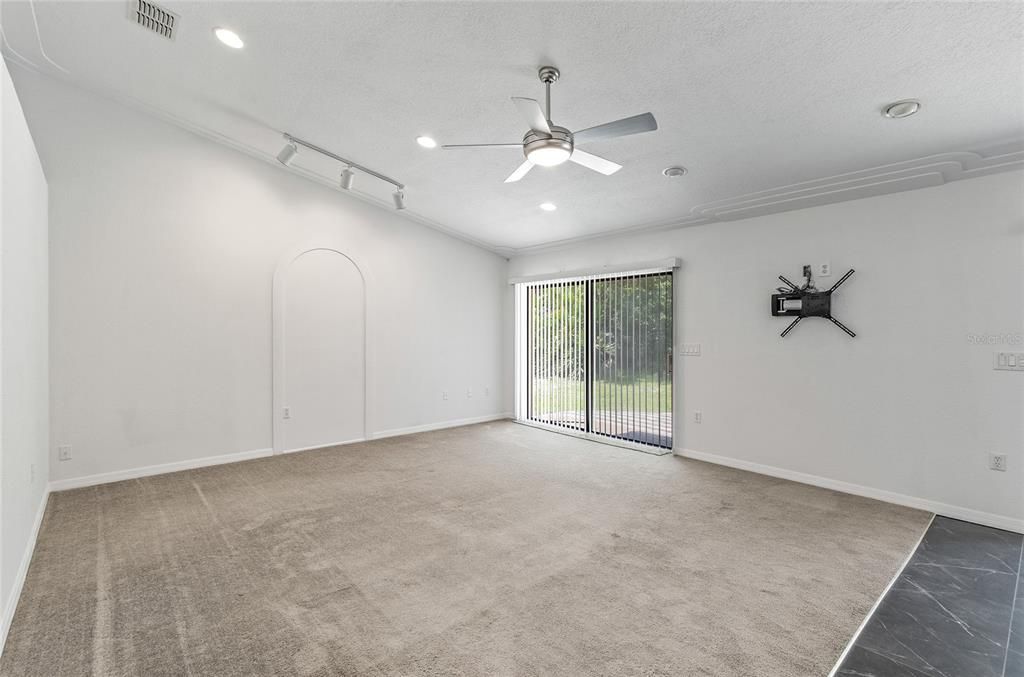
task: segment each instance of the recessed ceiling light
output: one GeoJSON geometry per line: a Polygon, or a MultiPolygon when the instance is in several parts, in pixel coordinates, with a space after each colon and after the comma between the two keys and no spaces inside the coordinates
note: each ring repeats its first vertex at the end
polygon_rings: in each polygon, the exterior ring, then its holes
{"type": "Polygon", "coordinates": [[[681,177],[687,173],[687,169],[683,167],[679,166],[674,166],[663,169],[663,174],[667,177],[681,177]]]}
{"type": "Polygon", "coordinates": [[[431,149],[436,148],[437,142],[433,138],[426,136],[419,136],[416,140],[419,145],[424,148],[431,149]]]}
{"type": "Polygon", "coordinates": [[[546,202],[539,205],[539,208],[545,211],[551,212],[556,210],[557,208],[555,204],[548,202],[546,202]]]}
{"type": "Polygon", "coordinates": [[[237,33],[227,28],[215,28],[214,31],[215,36],[224,44],[235,49],[241,49],[244,45],[244,43],[237,33]]]}
{"type": "Polygon", "coordinates": [[[921,104],[915,100],[903,100],[891,104],[885,107],[883,114],[885,117],[898,119],[899,118],[905,118],[915,114],[920,110],[921,104]]]}

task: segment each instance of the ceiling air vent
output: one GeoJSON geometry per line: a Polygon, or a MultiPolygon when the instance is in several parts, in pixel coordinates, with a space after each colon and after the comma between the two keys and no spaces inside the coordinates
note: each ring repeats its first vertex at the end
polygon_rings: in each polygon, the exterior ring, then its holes
{"type": "Polygon", "coordinates": [[[174,39],[176,29],[179,19],[178,15],[146,0],[129,0],[129,18],[141,26],[169,39],[174,39]]]}

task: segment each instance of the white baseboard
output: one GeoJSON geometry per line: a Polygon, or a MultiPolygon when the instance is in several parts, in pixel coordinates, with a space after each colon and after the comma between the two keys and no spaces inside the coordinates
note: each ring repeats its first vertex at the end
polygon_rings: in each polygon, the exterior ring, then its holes
{"type": "Polygon", "coordinates": [[[343,446],[367,441],[367,438],[356,438],[354,439],[330,443],[318,444],[304,447],[282,450],[280,454],[290,454],[324,449],[339,446],[343,446]]]}
{"type": "Polygon", "coordinates": [[[39,506],[10,592],[8,597],[4,602],[2,617],[0,617],[0,656],[5,646],[8,634],[26,578],[29,567],[34,551],[39,531],[45,512],[50,493],[50,489],[46,486],[39,506]]]}
{"type": "Polygon", "coordinates": [[[254,450],[147,466],[124,470],[53,481],[49,483],[49,491],[60,491],[104,484],[114,482],[210,466],[231,463],[263,457],[271,456],[274,451],[270,448],[254,450]]]}
{"type": "Polygon", "coordinates": [[[378,439],[456,427],[499,420],[509,419],[513,418],[513,413],[500,413],[470,418],[454,420],[396,429],[382,431],[372,434],[369,439],[378,439]]]}
{"type": "Polygon", "coordinates": [[[952,518],[1019,533],[1024,533],[1024,520],[953,505],[832,479],[730,457],[687,449],[675,452],[680,456],[788,480],[922,510],[952,518]]]}
{"type": "MultiPolygon", "coordinates": [[[[80,488],[174,472],[259,458],[274,455],[271,448],[254,450],[161,464],[53,481],[49,483],[49,491],[59,491],[80,488]]],[[[503,413],[463,419],[440,422],[405,428],[382,431],[368,436],[367,440],[390,437],[455,427],[510,418],[511,414],[503,413]]],[[[294,449],[283,453],[295,453],[306,449],[294,449]]],[[[364,440],[354,440],[340,444],[354,443],[364,440]]],[[[313,448],[324,448],[322,445],[313,448]]],[[[334,444],[326,446],[338,446],[334,444]]]]}

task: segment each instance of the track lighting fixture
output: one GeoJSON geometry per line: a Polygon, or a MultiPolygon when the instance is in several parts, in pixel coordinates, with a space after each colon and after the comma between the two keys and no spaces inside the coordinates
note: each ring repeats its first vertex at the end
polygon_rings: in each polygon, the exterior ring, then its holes
{"type": "Polygon", "coordinates": [[[277,157],[278,161],[283,165],[289,165],[297,153],[300,146],[343,164],[345,167],[340,176],[339,184],[342,189],[351,190],[355,176],[354,169],[394,186],[396,190],[392,195],[396,211],[405,209],[404,194],[404,184],[389,177],[304,140],[292,136],[286,133],[284,137],[286,144],[277,157]]]}
{"type": "Polygon", "coordinates": [[[282,150],[281,150],[277,156],[277,161],[286,166],[290,165],[293,159],[298,152],[297,144],[289,140],[282,150]]]}
{"type": "Polygon", "coordinates": [[[350,167],[347,167],[342,171],[340,179],[340,185],[342,189],[347,190],[351,190],[355,176],[350,167]]]}

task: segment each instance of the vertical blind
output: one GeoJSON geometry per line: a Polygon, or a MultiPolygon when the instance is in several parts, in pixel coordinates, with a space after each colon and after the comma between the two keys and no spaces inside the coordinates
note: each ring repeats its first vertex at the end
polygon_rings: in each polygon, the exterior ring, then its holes
{"type": "Polygon", "coordinates": [[[528,284],[526,289],[525,374],[527,420],[662,448],[672,447],[672,272],[654,273],[528,284]]]}
{"type": "Polygon", "coordinates": [[[529,410],[528,418],[537,421],[586,431],[587,393],[587,285],[581,281],[540,284],[528,287],[528,368],[530,376],[527,380],[529,410]]]}

